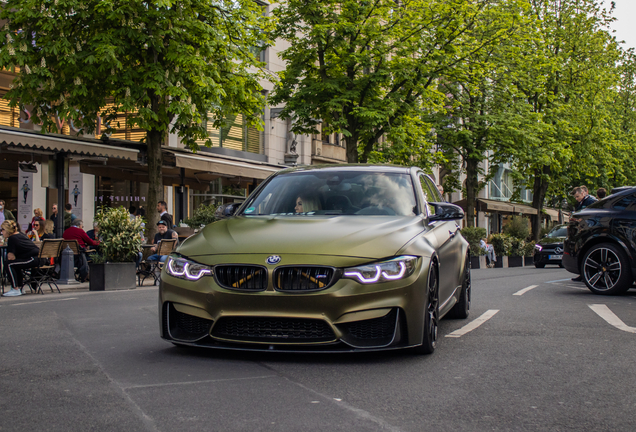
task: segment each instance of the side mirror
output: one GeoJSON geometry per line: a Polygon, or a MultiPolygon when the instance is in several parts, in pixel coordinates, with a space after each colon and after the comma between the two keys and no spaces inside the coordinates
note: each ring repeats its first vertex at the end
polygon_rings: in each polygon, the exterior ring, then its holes
{"type": "Polygon", "coordinates": [[[435,214],[429,216],[429,222],[441,221],[460,220],[464,218],[464,213],[462,208],[454,204],[443,202],[433,202],[428,204],[433,206],[435,210],[435,214]]]}
{"type": "Polygon", "coordinates": [[[227,218],[233,216],[236,212],[240,206],[242,204],[236,203],[230,203],[232,204],[223,205],[219,206],[215,212],[215,216],[219,218],[227,218]]]}

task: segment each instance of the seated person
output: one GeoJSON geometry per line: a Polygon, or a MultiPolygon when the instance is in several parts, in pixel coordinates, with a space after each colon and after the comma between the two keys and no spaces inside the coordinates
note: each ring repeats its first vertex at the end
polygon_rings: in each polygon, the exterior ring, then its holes
{"type": "Polygon", "coordinates": [[[173,230],[168,228],[166,221],[162,219],[157,222],[157,231],[153,240],[154,247],[153,245],[152,250],[153,254],[146,259],[149,261],[158,261],[163,262],[167,259],[167,255],[163,255],[161,256],[157,254],[159,247],[159,241],[164,240],[174,239],[178,241],[178,234],[173,230]]]}
{"type": "Polygon", "coordinates": [[[315,194],[309,193],[302,193],[296,198],[295,213],[306,213],[321,210],[321,206],[320,199],[315,194]]]}
{"type": "Polygon", "coordinates": [[[39,247],[30,240],[25,234],[21,233],[15,221],[7,220],[0,224],[1,232],[7,239],[7,267],[12,289],[3,295],[9,297],[22,295],[22,289],[23,281],[22,270],[37,267],[41,261],[38,257],[39,253],[39,247]]]}
{"type": "MultiPolygon", "coordinates": [[[[100,241],[90,239],[83,229],[83,221],[80,219],[76,219],[71,222],[71,226],[64,231],[63,236],[64,240],[77,240],[79,247],[83,251],[90,246],[98,246],[100,241]]],[[[75,256],[75,265],[78,269],[80,282],[85,282],[88,277],[88,262],[85,253],[81,253],[75,256]]]]}
{"type": "Polygon", "coordinates": [[[29,231],[27,236],[33,241],[38,241],[42,240],[45,234],[44,227],[45,219],[34,219],[31,224],[31,230],[29,231]]]}
{"type": "Polygon", "coordinates": [[[487,262],[488,267],[494,267],[494,265],[496,261],[496,257],[493,245],[487,243],[485,238],[483,238],[480,242],[480,247],[486,250],[487,254],[486,256],[487,262]]]}
{"type": "Polygon", "coordinates": [[[41,240],[50,239],[55,239],[54,231],[55,225],[54,221],[52,220],[46,220],[44,224],[44,233],[40,238],[41,240]]]}
{"type": "Polygon", "coordinates": [[[93,240],[99,240],[99,226],[97,222],[94,222],[93,225],[93,229],[86,232],[87,236],[93,240]]]}

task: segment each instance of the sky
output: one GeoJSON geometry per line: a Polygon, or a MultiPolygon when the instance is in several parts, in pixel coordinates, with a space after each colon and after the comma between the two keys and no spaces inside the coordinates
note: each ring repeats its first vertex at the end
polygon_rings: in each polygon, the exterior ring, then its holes
{"type": "MultiPolygon", "coordinates": [[[[624,48],[636,48],[636,25],[634,25],[634,19],[636,19],[636,0],[613,0],[616,5],[613,16],[618,19],[613,23],[612,28],[617,31],[613,34],[619,40],[625,40],[624,48]]],[[[609,7],[611,0],[604,0],[606,7],[609,7]]]]}

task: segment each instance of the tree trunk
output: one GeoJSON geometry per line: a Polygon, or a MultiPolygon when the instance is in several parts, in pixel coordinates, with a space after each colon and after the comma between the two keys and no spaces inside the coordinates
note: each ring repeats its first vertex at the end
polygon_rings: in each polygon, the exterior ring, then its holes
{"type": "Polygon", "coordinates": [[[467,200],[466,208],[466,221],[468,227],[475,227],[475,222],[476,196],[477,196],[479,184],[478,175],[478,168],[479,160],[469,159],[466,162],[466,202],[467,200]]]}
{"type": "Polygon", "coordinates": [[[162,161],[162,152],[161,152],[164,134],[160,131],[152,129],[147,132],[148,179],[149,183],[148,194],[148,199],[146,213],[147,222],[146,227],[147,239],[148,243],[152,243],[156,230],[156,224],[159,219],[159,215],[156,209],[157,202],[164,199],[163,190],[162,161]]]}
{"type": "Polygon", "coordinates": [[[535,173],[533,187],[533,200],[532,204],[533,208],[537,209],[538,214],[532,216],[532,236],[534,241],[538,241],[540,237],[542,218],[542,211],[549,184],[548,180],[544,176],[550,175],[551,171],[550,166],[543,166],[542,170],[536,170],[535,173]]]}
{"type": "Polygon", "coordinates": [[[359,163],[358,156],[358,138],[359,140],[358,134],[354,132],[351,136],[345,138],[347,162],[350,163],[359,163]]]}

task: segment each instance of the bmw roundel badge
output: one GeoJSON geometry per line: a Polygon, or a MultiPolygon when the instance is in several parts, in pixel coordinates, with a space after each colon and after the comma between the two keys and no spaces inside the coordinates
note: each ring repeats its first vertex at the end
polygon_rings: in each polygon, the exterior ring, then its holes
{"type": "Polygon", "coordinates": [[[266,259],[266,263],[270,265],[274,265],[279,263],[281,261],[281,257],[276,255],[272,255],[274,256],[270,256],[266,259]]]}

